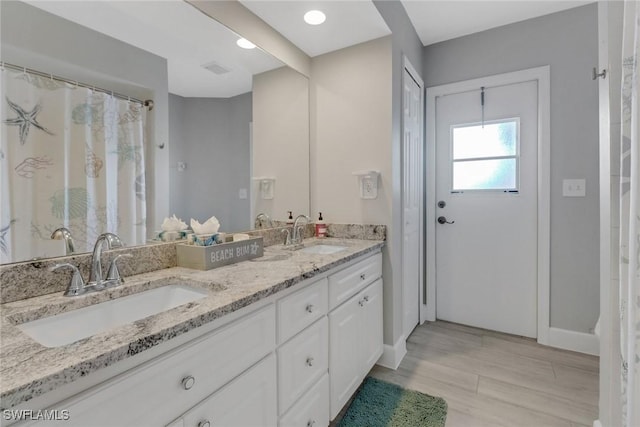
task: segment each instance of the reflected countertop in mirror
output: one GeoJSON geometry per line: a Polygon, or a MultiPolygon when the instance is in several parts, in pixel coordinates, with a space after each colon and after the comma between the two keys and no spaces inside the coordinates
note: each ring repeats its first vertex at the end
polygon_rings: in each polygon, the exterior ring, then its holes
{"type": "Polygon", "coordinates": [[[70,250],[69,241],[49,238],[62,226],[71,232],[75,254],[90,251],[98,234],[107,231],[118,233],[127,245],[137,246],[156,238],[163,219],[175,213],[188,224],[192,217],[201,223],[216,215],[224,233],[252,229],[257,214],[264,213],[275,220],[286,221],[287,211],[309,214],[309,80],[258,48],[244,49],[237,45],[238,35],[185,2],[1,2],[2,62],[39,71],[50,78],[13,70],[3,71],[2,147],[3,177],[0,208],[0,258],[3,263],[65,255],[70,250]],[[35,118],[29,127],[16,122],[20,112],[31,112],[35,118]],[[153,101],[153,111],[132,102],[132,98],[153,101]],[[60,81],[53,76],[87,84],[83,92],[72,83],[60,81]],[[270,192],[264,193],[264,177],[272,178],[270,192]],[[71,106],[59,101],[75,97],[71,106]]]}

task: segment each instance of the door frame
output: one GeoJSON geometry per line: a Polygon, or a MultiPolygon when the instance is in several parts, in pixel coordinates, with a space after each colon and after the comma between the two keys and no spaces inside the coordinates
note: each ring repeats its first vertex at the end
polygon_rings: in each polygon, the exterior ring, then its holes
{"type": "MultiPolygon", "coordinates": [[[[418,325],[422,323],[422,308],[419,302],[423,300],[423,293],[424,285],[419,285],[425,283],[425,267],[424,263],[425,243],[425,227],[424,220],[425,202],[424,191],[425,187],[424,180],[424,167],[425,147],[424,143],[425,127],[424,104],[425,95],[424,92],[424,82],[419,74],[407,57],[403,55],[402,88],[402,95],[401,100],[404,111],[404,88],[405,70],[409,73],[420,88],[419,114],[420,124],[421,155],[422,159],[419,175],[420,198],[419,203],[419,248],[419,256],[420,264],[416,266],[419,270],[418,281],[419,291],[418,289],[419,300],[415,303],[419,304],[418,311],[418,325]]],[[[409,285],[404,283],[404,234],[405,230],[404,205],[405,190],[404,185],[404,181],[405,166],[403,162],[402,166],[401,185],[401,204],[402,208],[401,213],[402,218],[401,235],[402,242],[401,249],[401,255],[402,263],[401,267],[402,289],[402,305],[404,308],[405,300],[405,287],[409,285]]],[[[405,127],[403,110],[401,117],[402,124],[401,151],[401,158],[404,159],[404,135],[405,127]]],[[[402,323],[402,330],[403,336],[406,331],[405,318],[403,308],[402,323]]],[[[403,338],[408,340],[408,335],[403,338]]]]}
{"type": "Polygon", "coordinates": [[[426,302],[423,298],[420,313],[420,322],[436,320],[436,201],[436,97],[476,90],[480,88],[520,83],[530,81],[538,81],[538,152],[537,167],[538,172],[537,193],[537,341],[542,344],[548,344],[550,323],[549,311],[550,307],[550,66],[544,66],[479,78],[426,88],[426,182],[426,235],[430,236],[426,242],[426,266],[427,270],[425,288],[426,302]]]}

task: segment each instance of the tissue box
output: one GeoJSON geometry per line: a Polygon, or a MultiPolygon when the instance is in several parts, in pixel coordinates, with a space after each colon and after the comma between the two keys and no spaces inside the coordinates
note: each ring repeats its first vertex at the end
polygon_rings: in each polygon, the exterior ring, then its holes
{"type": "Polygon", "coordinates": [[[176,245],[177,251],[177,266],[201,270],[208,270],[263,256],[263,237],[257,237],[246,240],[213,245],[211,246],[201,246],[181,244],[176,245]]]}

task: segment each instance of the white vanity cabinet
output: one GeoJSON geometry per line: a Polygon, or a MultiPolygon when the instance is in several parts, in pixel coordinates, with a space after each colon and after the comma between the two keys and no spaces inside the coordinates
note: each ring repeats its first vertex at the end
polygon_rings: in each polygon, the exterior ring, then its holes
{"type": "MultiPolygon", "coordinates": [[[[329,313],[329,331],[330,341],[329,345],[330,387],[330,401],[331,419],[335,418],[381,355],[383,350],[382,295],[382,279],[374,274],[367,275],[361,271],[376,271],[376,264],[381,262],[380,256],[375,256],[351,267],[350,271],[343,271],[329,278],[331,296],[331,285],[336,288],[334,295],[346,296],[351,295],[344,303],[338,306],[329,313]]],[[[340,299],[333,299],[337,303],[340,299]]]]}
{"type": "Polygon", "coordinates": [[[126,370],[115,364],[109,367],[115,374],[108,379],[85,389],[72,397],[46,407],[70,412],[70,420],[36,422],[27,425],[102,426],[155,426],[188,427],[239,426],[324,427],[338,414],[382,353],[382,299],[381,254],[376,252],[329,271],[242,309],[227,323],[168,351],[158,350],[159,356],[126,370]]]}

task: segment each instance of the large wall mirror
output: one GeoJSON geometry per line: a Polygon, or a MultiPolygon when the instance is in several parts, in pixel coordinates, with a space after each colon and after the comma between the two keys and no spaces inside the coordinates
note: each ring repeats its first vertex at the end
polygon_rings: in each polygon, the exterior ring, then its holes
{"type": "Polygon", "coordinates": [[[2,123],[0,218],[0,262],[8,263],[88,252],[100,232],[117,232],[127,245],[151,244],[165,217],[175,214],[189,224],[191,218],[202,222],[215,215],[221,224],[220,230],[229,233],[253,229],[259,212],[284,222],[288,212],[309,214],[309,80],[259,48],[247,49],[237,46],[239,36],[184,1],[131,2],[1,1],[2,123]],[[70,229],[74,244],[71,249],[58,228],[70,229]],[[153,110],[136,101],[152,100],[153,110]]]}

